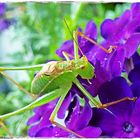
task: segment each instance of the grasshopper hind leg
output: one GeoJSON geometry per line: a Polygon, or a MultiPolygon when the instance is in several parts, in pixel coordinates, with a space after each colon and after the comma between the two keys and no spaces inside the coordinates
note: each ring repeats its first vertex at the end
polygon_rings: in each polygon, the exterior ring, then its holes
{"type": "Polygon", "coordinates": [[[135,102],[137,99],[137,97],[131,97],[133,98],[128,97],[124,97],[124,98],[114,101],[100,105],[99,108],[101,108],[105,109],[109,107],[110,106],[117,104],[121,102],[127,101],[131,101],[135,102]]]}
{"type": "MultiPolygon", "coordinates": [[[[0,74],[5,77],[14,84],[22,91],[34,99],[36,98],[36,97],[25,89],[18,83],[7,74],[3,71],[0,71],[0,74]]],[[[7,131],[7,133],[10,137],[11,138],[15,137],[14,136],[9,130],[7,126],[6,125],[3,120],[0,119],[0,129],[3,129],[6,133],[7,131]]]]}
{"type": "Polygon", "coordinates": [[[5,77],[14,84],[22,91],[34,99],[36,99],[35,95],[32,94],[25,89],[18,83],[7,74],[4,72],[0,71],[0,74],[4,76],[5,77]]]}

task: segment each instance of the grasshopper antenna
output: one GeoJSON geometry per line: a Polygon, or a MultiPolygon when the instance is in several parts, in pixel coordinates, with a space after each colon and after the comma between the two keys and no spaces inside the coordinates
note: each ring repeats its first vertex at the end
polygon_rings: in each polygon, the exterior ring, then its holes
{"type": "MultiPolygon", "coordinates": [[[[107,53],[111,53],[114,48],[115,50],[116,46],[111,46],[109,47],[111,48],[107,49],[101,45],[97,43],[97,42],[92,39],[88,37],[83,33],[79,31],[74,32],[77,34],[75,35],[78,35],[86,39],[92,43],[96,45],[100,48],[105,52],[107,53]]],[[[78,43],[73,36],[72,32],[69,27],[65,18],[64,17],[64,21],[73,39],[78,46],[78,43]]],[[[82,55],[84,55],[84,54],[79,46],[79,49],[82,55]]]]}
{"type": "MultiPolygon", "coordinates": [[[[72,38],[76,44],[78,46],[79,46],[77,41],[73,36],[73,34],[70,28],[69,27],[69,26],[65,18],[64,17],[64,21],[66,25],[68,30],[69,30],[70,33],[72,38]]],[[[84,56],[84,54],[80,47],[78,47],[78,48],[83,56],[84,56]]],[[[75,33],[77,34],[77,30],[75,33]]]]}
{"type": "MultiPolygon", "coordinates": [[[[78,44],[77,40],[73,37],[72,31],[71,31],[65,18],[64,17],[64,21],[73,39],[77,46],[80,46],[78,44]]],[[[83,52],[80,47],[77,48],[80,50],[80,51],[83,57],[84,56],[85,56],[83,52]]],[[[89,84],[93,84],[88,80],[87,80],[89,84]]],[[[75,34],[78,35],[76,30],[75,34]]]]}
{"type": "Polygon", "coordinates": [[[79,31],[77,31],[76,34],[81,36],[82,37],[86,39],[92,43],[96,45],[100,48],[105,52],[107,53],[111,53],[113,50],[114,49],[118,47],[116,46],[111,46],[109,47],[111,48],[107,49],[101,45],[97,43],[97,42],[92,39],[88,37],[83,33],[79,31]]]}

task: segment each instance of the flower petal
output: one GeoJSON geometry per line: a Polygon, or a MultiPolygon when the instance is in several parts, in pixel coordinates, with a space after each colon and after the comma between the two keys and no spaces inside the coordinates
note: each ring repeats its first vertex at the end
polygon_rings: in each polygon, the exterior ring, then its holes
{"type": "Polygon", "coordinates": [[[97,33],[98,35],[97,28],[97,27],[95,23],[92,21],[92,20],[88,22],[85,28],[85,34],[92,39],[96,40],[97,38],[97,33]]]}
{"type": "Polygon", "coordinates": [[[106,66],[105,66],[107,71],[111,73],[112,77],[115,77],[120,75],[122,71],[125,58],[125,52],[123,48],[121,48],[115,51],[109,56],[108,55],[108,59],[106,61],[106,66]]]}
{"type": "Polygon", "coordinates": [[[71,55],[74,56],[74,50],[73,41],[71,40],[67,40],[69,41],[66,41],[62,44],[60,48],[56,50],[56,54],[61,57],[64,58],[63,54],[62,53],[63,51],[66,52],[71,55]]]}
{"type": "Polygon", "coordinates": [[[2,31],[6,29],[11,25],[11,21],[8,19],[0,19],[0,31],[2,31]]]}
{"type": "Polygon", "coordinates": [[[138,82],[134,82],[131,86],[131,89],[133,93],[134,97],[140,97],[140,81],[136,81],[138,82]]]}
{"type": "Polygon", "coordinates": [[[100,136],[102,132],[100,128],[98,127],[93,127],[89,126],[77,132],[79,134],[82,136],[86,137],[87,138],[96,138],[100,136]]]}
{"type": "Polygon", "coordinates": [[[66,122],[66,125],[69,129],[74,130],[77,128],[76,124],[79,117],[80,110],[80,106],[79,101],[77,97],[75,97],[73,102],[77,101],[76,102],[76,103],[74,107],[73,109],[72,107],[72,112],[71,112],[69,120],[66,122]]]}
{"type": "Polygon", "coordinates": [[[133,123],[134,127],[134,131],[135,137],[140,137],[140,130],[139,132],[140,128],[140,118],[139,120],[140,112],[140,99],[139,97],[135,104],[135,109],[134,107],[133,112],[131,118],[131,122],[133,123]]]}
{"type": "MultiPolygon", "coordinates": [[[[120,133],[121,135],[123,130],[122,127],[123,123],[129,120],[130,118],[130,114],[128,114],[129,111],[126,112],[128,113],[124,113],[122,114],[120,113],[116,115],[111,113],[104,109],[100,109],[94,108],[93,110],[94,114],[93,112],[93,118],[91,123],[92,125],[100,127],[102,131],[102,135],[108,137],[120,137],[120,133]]],[[[123,137],[122,135],[121,137],[123,137]]],[[[121,112],[121,109],[120,110],[121,112]]]]}
{"type": "Polygon", "coordinates": [[[136,33],[132,35],[127,41],[124,46],[124,47],[126,50],[125,49],[126,53],[126,57],[129,58],[135,53],[140,43],[140,33],[136,33]]]}
{"type": "Polygon", "coordinates": [[[7,3],[0,3],[0,16],[3,16],[6,10],[7,5],[5,4],[7,3]]]}
{"type": "Polygon", "coordinates": [[[80,130],[86,127],[91,119],[92,115],[92,110],[89,104],[86,102],[85,105],[82,110],[80,114],[76,123],[76,126],[75,130],[80,130]]]}
{"type": "Polygon", "coordinates": [[[114,21],[110,19],[106,19],[106,21],[105,19],[101,25],[101,34],[105,39],[109,39],[113,36],[116,31],[116,29],[115,27],[114,29],[115,25],[114,21]]]}
{"type": "Polygon", "coordinates": [[[128,76],[129,80],[133,83],[134,82],[140,81],[140,62],[138,65],[137,63],[132,71],[131,70],[128,76]]]}
{"type": "Polygon", "coordinates": [[[104,132],[106,135],[106,132],[108,136],[112,136],[114,132],[113,132],[115,128],[117,122],[116,121],[116,117],[114,116],[106,110],[102,109],[93,108],[93,113],[92,122],[91,120],[90,125],[98,127],[100,127],[104,135],[104,132]]]}
{"type": "Polygon", "coordinates": [[[65,116],[66,111],[68,108],[71,102],[71,98],[72,99],[71,93],[70,93],[63,102],[59,110],[57,116],[58,114],[58,118],[63,119],[65,116]]]}
{"type": "Polygon", "coordinates": [[[140,56],[136,51],[132,57],[134,65],[138,64],[139,62],[140,64],[140,56]]]}
{"type": "Polygon", "coordinates": [[[31,125],[32,123],[37,122],[41,119],[41,115],[37,114],[36,114],[30,118],[27,123],[27,125],[31,125]]]}
{"type": "Polygon", "coordinates": [[[86,102],[84,107],[83,107],[81,111],[80,106],[79,102],[80,103],[77,97],[76,99],[76,103],[75,108],[74,108],[72,113],[71,114],[70,118],[69,119],[66,123],[66,126],[70,129],[74,131],[78,131],[86,127],[87,127],[88,124],[92,116],[92,110],[89,104],[86,102]]]}
{"type": "MultiPolygon", "coordinates": [[[[96,41],[97,37],[97,29],[96,25],[93,21],[89,21],[86,25],[85,32],[84,34],[91,39],[96,41]]],[[[87,53],[92,49],[95,44],[92,43],[86,39],[80,36],[78,36],[78,43],[80,48],[85,55],[87,54],[85,53],[87,53]]],[[[82,32],[82,30],[83,29],[79,28],[78,31],[82,32]]],[[[82,55],[80,51],[79,50],[79,55],[80,53],[82,57],[82,55]]]]}
{"type": "Polygon", "coordinates": [[[132,20],[131,20],[124,29],[123,31],[125,32],[125,37],[124,35],[125,39],[127,39],[134,33],[139,32],[139,30],[140,24],[138,24],[139,22],[139,17],[138,19],[136,18],[132,20]]]}
{"type": "Polygon", "coordinates": [[[140,16],[140,3],[135,3],[131,5],[132,17],[135,18],[139,18],[140,16]]]}
{"type": "MultiPolygon", "coordinates": [[[[98,94],[100,99],[102,103],[106,103],[114,101],[116,101],[125,97],[129,97],[132,98],[133,96],[133,94],[129,86],[124,78],[120,77],[117,77],[115,78],[109,82],[104,83],[100,88],[98,91],[98,94]]],[[[125,102],[121,102],[116,104],[109,107],[107,108],[110,110],[115,114],[125,113],[125,110],[126,112],[129,107],[130,112],[133,108],[133,102],[131,101],[123,101],[125,102]]]]}
{"type": "Polygon", "coordinates": [[[45,127],[48,127],[52,125],[49,119],[52,112],[52,110],[47,111],[49,110],[45,111],[45,115],[43,116],[42,117],[40,120],[30,127],[28,131],[28,135],[31,137],[35,137],[36,133],[38,133],[39,130],[45,127]]]}
{"type": "Polygon", "coordinates": [[[42,138],[49,137],[67,137],[69,133],[66,131],[60,128],[56,127],[45,127],[43,128],[39,131],[37,133],[35,137],[44,137],[42,138]]]}
{"type": "Polygon", "coordinates": [[[131,13],[130,10],[125,10],[123,14],[115,21],[116,25],[116,34],[115,35],[119,37],[118,39],[122,38],[123,37],[125,32],[125,28],[127,27],[130,20],[131,13]]]}

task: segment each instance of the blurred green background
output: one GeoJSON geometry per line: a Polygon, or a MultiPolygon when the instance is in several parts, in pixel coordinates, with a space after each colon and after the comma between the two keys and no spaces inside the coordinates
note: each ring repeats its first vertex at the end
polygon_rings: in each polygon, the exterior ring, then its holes
{"type": "MultiPolygon", "coordinates": [[[[64,22],[64,18],[67,20],[69,27],[72,31],[79,27],[84,28],[86,24],[89,20],[93,20],[98,26],[99,36],[98,41],[102,40],[101,39],[100,32],[100,25],[105,18],[114,18],[119,16],[122,12],[130,7],[130,3],[109,3],[105,4],[101,3],[79,3],[75,2],[71,3],[42,3],[29,2],[25,3],[7,3],[6,11],[4,17],[10,19],[14,19],[14,22],[6,29],[0,32],[0,66],[27,66],[44,63],[50,60],[57,60],[61,59],[55,54],[56,49],[60,47],[63,42],[68,39],[71,39],[71,36],[64,22]]],[[[4,114],[13,111],[26,105],[30,103],[32,99],[22,92],[13,84],[6,79],[0,75],[0,114],[4,114]]],[[[27,128],[26,123],[29,117],[33,114],[32,111],[29,111],[20,115],[12,117],[6,121],[7,126],[14,136],[21,137],[27,137],[27,128]]],[[[30,85],[34,75],[35,71],[8,71],[7,73],[29,91],[30,91],[30,85]]],[[[0,128],[0,137],[4,136],[8,136],[5,131],[0,128]]]]}

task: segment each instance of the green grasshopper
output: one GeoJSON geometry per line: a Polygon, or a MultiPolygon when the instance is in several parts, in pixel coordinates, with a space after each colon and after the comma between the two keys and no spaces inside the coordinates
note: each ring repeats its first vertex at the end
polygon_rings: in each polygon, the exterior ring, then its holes
{"type": "Polygon", "coordinates": [[[125,100],[134,100],[136,99],[127,97],[117,101],[105,104],[102,104],[95,99],[83,86],[79,81],[77,78],[78,74],[82,78],[88,80],[89,80],[94,77],[94,67],[90,63],[84,54],[80,59],[78,53],[78,49],[82,52],[78,46],[77,41],[77,36],[79,35],[82,37],[95,44],[107,53],[111,53],[114,47],[110,47],[108,50],[103,47],[95,42],[95,41],[89,38],[81,32],[77,31],[73,33],[74,45],[74,58],[76,59],[70,60],[69,56],[70,55],[65,52],[63,52],[64,58],[65,56],[66,61],[55,61],[49,62],[46,64],[24,67],[14,67],[12,68],[0,67],[0,73],[12,82],[18,86],[20,90],[33,97],[34,98],[33,102],[26,106],[20,109],[10,113],[2,115],[0,115],[0,126],[8,132],[11,137],[13,137],[13,136],[9,131],[5,125],[3,120],[7,119],[12,116],[17,115],[28,110],[30,110],[34,108],[45,104],[50,102],[51,101],[56,99],[59,98],[55,108],[52,113],[50,117],[50,121],[57,126],[73,134],[78,137],[83,137],[55,121],[55,118],[65,98],[72,86],[72,84],[75,84],[80,90],[89,100],[95,107],[100,108],[105,108],[105,109],[109,106],[125,100]],[[8,75],[3,71],[10,70],[35,70],[37,69],[42,69],[37,74],[33,80],[31,86],[31,93],[27,91],[20,85],[8,75]],[[36,95],[42,95],[37,98],[36,99],[36,95]]]}

